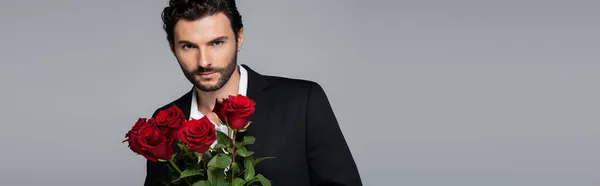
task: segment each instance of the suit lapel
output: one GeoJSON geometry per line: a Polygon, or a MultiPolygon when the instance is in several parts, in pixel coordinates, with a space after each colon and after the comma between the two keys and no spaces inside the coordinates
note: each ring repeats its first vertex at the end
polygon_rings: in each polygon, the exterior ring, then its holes
{"type": "Polygon", "coordinates": [[[269,86],[268,81],[260,74],[256,72],[247,66],[245,65],[241,65],[246,69],[248,73],[248,83],[247,96],[256,102],[255,113],[251,117],[252,124],[246,132],[240,133],[237,134],[236,138],[242,140],[244,135],[249,135],[253,136],[260,135],[261,130],[263,127],[267,127],[271,116],[272,104],[269,99],[266,91],[269,86]]]}
{"type": "Polygon", "coordinates": [[[193,88],[189,91],[174,103],[175,105],[181,109],[184,115],[186,120],[190,117],[191,104],[194,88],[192,87],[193,88]]]}

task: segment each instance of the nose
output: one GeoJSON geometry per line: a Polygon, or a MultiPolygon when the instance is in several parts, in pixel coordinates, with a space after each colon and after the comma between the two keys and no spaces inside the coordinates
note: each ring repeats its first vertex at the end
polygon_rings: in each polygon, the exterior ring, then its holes
{"type": "Polygon", "coordinates": [[[198,54],[197,62],[199,66],[205,68],[211,65],[210,55],[207,50],[208,49],[200,49],[200,52],[198,54]]]}

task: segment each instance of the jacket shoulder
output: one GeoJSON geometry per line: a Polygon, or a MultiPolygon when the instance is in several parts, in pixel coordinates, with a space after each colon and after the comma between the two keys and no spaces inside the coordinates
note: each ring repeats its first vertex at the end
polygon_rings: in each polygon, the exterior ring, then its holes
{"type": "Polygon", "coordinates": [[[310,90],[311,88],[318,87],[320,88],[322,86],[317,82],[312,80],[295,78],[286,77],[278,76],[265,76],[265,77],[270,84],[271,88],[280,89],[293,89],[298,91],[305,90],[310,90]]]}
{"type": "Polygon", "coordinates": [[[273,76],[266,76],[266,77],[270,84],[269,89],[270,95],[272,99],[276,99],[285,102],[292,102],[297,103],[308,104],[310,99],[318,102],[320,103],[322,100],[328,101],[327,96],[322,86],[318,82],[313,80],[292,78],[287,77],[273,76]]]}

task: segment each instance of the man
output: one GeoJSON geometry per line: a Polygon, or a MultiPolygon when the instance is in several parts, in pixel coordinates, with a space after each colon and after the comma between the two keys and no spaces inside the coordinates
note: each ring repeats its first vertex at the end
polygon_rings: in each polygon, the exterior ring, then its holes
{"type": "MultiPolygon", "coordinates": [[[[159,110],[175,105],[182,109],[186,117],[198,119],[206,115],[211,121],[218,121],[216,116],[212,111],[216,100],[232,95],[243,94],[256,101],[256,110],[251,119],[253,123],[244,134],[256,137],[257,141],[248,148],[255,153],[254,157],[265,157],[272,156],[277,158],[263,161],[255,167],[256,171],[271,180],[273,185],[287,186],[330,185],[356,186],[362,185],[358,170],[323,89],[319,84],[311,81],[262,75],[245,65],[237,65],[237,52],[241,49],[244,39],[243,24],[239,13],[233,0],[171,0],[162,13],[162,17],[169,44],[185,76],[193,85],[192,90],[176,100],[156,110],[154,117],[159,110]]],[[[145,186],[161,185],[159,179],[167,174],[167,169],[161,164],[148,161],[145,186]]],[[[218,130],[224,126],[216,126],[218,130]]]]}

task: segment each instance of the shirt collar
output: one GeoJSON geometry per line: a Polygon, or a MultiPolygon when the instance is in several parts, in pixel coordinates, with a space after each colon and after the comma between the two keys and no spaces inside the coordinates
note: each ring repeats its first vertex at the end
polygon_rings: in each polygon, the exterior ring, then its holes
{"type": "MultiPolygon", "coordinates": [[[[246,96],[248,84],[247,85],[248,79],[247,71],[243,66],[239,65],[238,64],[238,68],[240,73],[240,77],[238,90],[238,94],[240,94],[244,96],[246,96]]],[[[205,116],[198,110],[196,91],[197,90],[193,89],[192,94],[192,98],[190,110],[190,118],[188,119],[200,119],[205,116]]]]}

